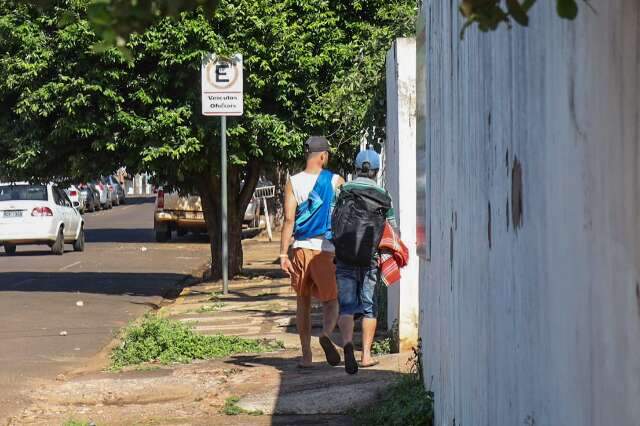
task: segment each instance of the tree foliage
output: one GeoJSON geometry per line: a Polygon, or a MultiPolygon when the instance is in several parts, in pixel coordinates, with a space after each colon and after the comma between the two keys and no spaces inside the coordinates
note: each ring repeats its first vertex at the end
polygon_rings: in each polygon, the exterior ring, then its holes
{"type": "Polygon", "coordinates": [[[6,77],[0,84],[0,99],[5,107],[0,116],[0,154],[5,160],[0,167],[0,176],[44,179],[59,176],[76,177],[126,163],[130,171],[146,169],[155,173],[158,182],[183,191],[201,194],[212,242],[212,252],[215,260],[220,249],[219,226],[220,194],[219,120],[201,115],[199,69],[205,52],[242,53],[245,58],[245,116],[229,119],[229,193],[231,273],[239,272],[242,262],[240,239],[242,217],[260,173],[279,164],[290,166],[302,156],[302,142],[311,134],[325,134],[333,141],[337,162],[349,165],[362,137],[378,138],[384,130],[384,76],[385,54],[395,37],[413,34],[417,5],[411,0],[326,0],[310,3],[297,0],[220,0],[213,15],[203,8],[156,20],[141,33],[132,33],[126,46],[130,56],[126,61],[115,48],[93,49],[100,38],[89,21],[96,18],[91,4],[80,0],[60,0],[56,6],[36,8],[23,5],[0,6],[0,69],[6,77]]]}
{"type": "MultiPolygon", "coordinates": [[[[510,27],[513,21],[522,26],[528,26],[529,20],[529,11],[537,1],[535,0],[462,0],[459,8],[461,13],[466,19],[466,21],[461,33],[461,38],[464,34],[464,32],[470,25],[477,24],[479,29],[484,32],[495,30],[503,23],[510,27]]],[[[578,0],[555,0],[557,13],[561,18],[572,20],[576,18],[578,14],[578,0]]],[[[587,0],[582,0],[588,5],[587,0]]]]}
{"type": "Polygon", "coordinates": [[[68,25],[65,17],[71,14],[78,16],[84,12],[71,2],[64,8],[56,8],[46,15],[41,15],[27,5],[0,4],[0,76],[0,102],[3,106],[0,113],[0,175],[14,179],[49,179],[67,177],[83,177],[89,174],[110,171],[124,154],[117,146],[118,116],[124,99],[118,91],[127,71],[121,56],[112,50],[104,53],[93,52],[90,48],[96,39],[87,22],[79,19],[68,25]]]}
{"type": "MultiPolygon", "coordinates": [[[[87,7],[87,20],[98,37],[96,45],[102,49],[115,46],[128,54],[125,44],[131,34],[144,32],[150,26],[166,16],[176,16],[183,11],[192,11],[201,6],[210,16],[215,8],[218,0],[86,0],[81,0],[87,7]]],[[[59,0],[28,0],[28,2],[45,12],[65,3],[59,0]]],[[[78,16],[68,15],[65,19],[72,20],[78,16]]]]}

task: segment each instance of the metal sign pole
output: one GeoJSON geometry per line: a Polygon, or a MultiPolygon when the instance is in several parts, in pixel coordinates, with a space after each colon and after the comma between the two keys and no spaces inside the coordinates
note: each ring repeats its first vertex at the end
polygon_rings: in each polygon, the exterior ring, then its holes
{"type": "Polygon", "coordinates": [[[223,284],[223,292],[226,296],[228,293],[228,227],[227,220],[227,151],[226,128],[226,116],[222,116],[221,119],[221,193],[222,215],[222,219],[221,223],[222,227],[222,262],[223,284]]]}
{"type": "MultiPolygon", "coordinates": [[[[243,116],[243,58],[241,54],[236,54],[229,58],[220,57],[210,52],[203,57],[201,67],[201,84],[202,114],[206,116],[221,116],[221,217],[222,266],[223,289],[225,296],[229,291],[228,287],[229,269],[228,234],[227,159],[226,116],[243,116]]],[[[211,256],[217,256],[217,252],[211,256]]],[[[216,262],[219,259],[211,259],[216,262]]]]}

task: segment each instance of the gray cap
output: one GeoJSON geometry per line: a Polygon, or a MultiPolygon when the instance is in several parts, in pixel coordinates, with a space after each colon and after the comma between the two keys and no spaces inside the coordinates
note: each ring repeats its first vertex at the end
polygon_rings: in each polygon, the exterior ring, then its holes
{"type": "Polygon", "coordinates": [[[312,136],[305,142],[304,146],[305,154],[317,152],[328,152],[330,147],[328,140],[322,136],[312,136]]]}

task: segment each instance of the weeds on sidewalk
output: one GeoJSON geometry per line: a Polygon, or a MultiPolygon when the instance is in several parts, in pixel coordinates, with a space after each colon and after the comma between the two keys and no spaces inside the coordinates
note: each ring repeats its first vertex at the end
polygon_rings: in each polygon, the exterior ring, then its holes
{"type": "Polygon", "coordinates": [[[214,312],[219,310],[226,306],[227,305],[223,302],[216,301],[216,302],[209,304],[204,305],[195,312],[199,313],[203,313],[214,312]]]}
{"type": "Polygon", "coordinates": [[[264,415],[261,410],[257,410],[249,411],[237,406],[238,401],[239,403],[240,398],[236,396],[233,396],[226,399],[224,407],[222,408],[222,412],[227,415],[237,415],[246,414],[254,416],[264,415]]]}
{"type": "Polygon", "coordinates": [[[373,342],[371,350],[374,355],[385,355],[399,352],[399,325],[397,320],[394,321],[391,327],[388,331],[386,337],[377,339],[373,342]]]}
{"type": "Polygon", "coordinates": [[[282,349],[282,343],[253,339],[246,339],[234,336],[217,335],[213,336],[206,336],[195,333],[190,325],[177,321],[148,314],[138,323],[133,323],[123,330],[121,337],[122,343],[111,353],[112,369],[117,370],[130,365],[138,365],[146,362],[155,361],[163,364],[174,363],[188,363],[197,359],[208,359],[221,358],[240,353],[261,353],[282,349]]]}
{"type": "Polygon", "coordinates": [[[355,425],[372,426],[376,425],[421,426],[433,426],[433,399],[432,394],[424,389],[423,383],[419,381],[418,376],[414,374],[408,374],[402,378],[394,385],[384,391],[384,398],[374,406],[359,411],[354,415],[355,425]]]}
{"type": "Polygon", "coordinates": [[[390,337],[374,341],[372,345],[371,350],[374,355],[382,355],[391,354],[393,351],[393,343],[390,337]]]}
{"type": "Polygon", "coordinates": [[[95,424],[88,422],[82,421],[78,421],[71,419],[72,420],[68,420],[62,425],[65,426],[91,426],[92,424],[95,425],[95,424]]]}
{"type": "Polygon", "coordinates": [[[421,341],[419,341],[418,347],[414,349],[411,372],[402,377],[397,383],[385,390],[381,401],[370,407],[357,411],[354,416],[355,424],[370,426],[382,425],[415,426],[433,426],[433,392],[426,391],[423,384],[421,341]]]}

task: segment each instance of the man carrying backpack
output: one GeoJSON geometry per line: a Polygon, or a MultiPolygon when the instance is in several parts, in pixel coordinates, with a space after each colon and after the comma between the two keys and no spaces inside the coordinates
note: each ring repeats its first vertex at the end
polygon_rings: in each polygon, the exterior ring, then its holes
{"type": "Polygon", "coordinates": [[[334,259],[334,247],[331,241],[331,209],[335,191],[344,181],[340,176],[325,169],[329,158],[329,142],[323,137],[313,136],[305,143],[306,167],[304,171],[291,177],[286,184],[284,206],[285,221],[282,229],[280,253],[281,269],[291,277],[292,286],[297,293],[297,305],[296,322],[302,348],[302,359],[298,366],[302,368],[312,367],[311,336],[311,296],[323,302],[323,331],[319,340],[329,364],[334,366],[340,364],[340,355],[329,337],[335,328],[338,316],[337,290],[334,259]],[[293,235],[294,241],[292,245],[291,259],[287,253],[293,235]]]}
{"type": "Polygon", "coordinates": [[[348,374],[355,374],[358,370],[358,364],[355,358],[353,340],[354,319],[362,317],[362,332],[363,348],[360,366],[364,368],[373,366],[379,363],[371,357],[371,349],[377,324],[376,287],[380,277],[378,262],[378,248],[386,223],[396,228],[391,196],[375,182],[380,166],[380,157],[371,147],[357,154],[355,165],[357,176],[354,180],[343,185],[336,200],[332,216],[332,230],[336,256],[336,274],[340,315],[338,322],[344,345],[345,369],[348,374]]]}

